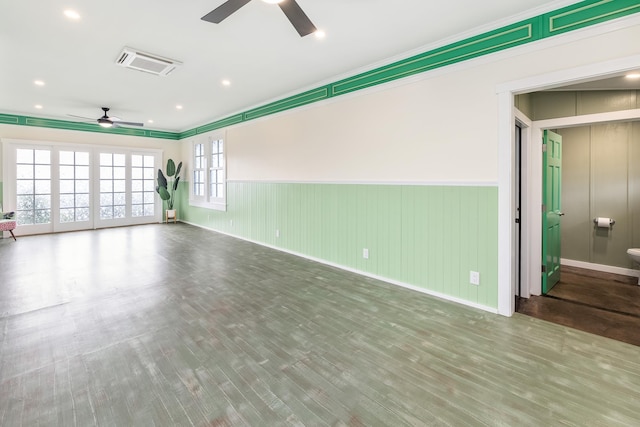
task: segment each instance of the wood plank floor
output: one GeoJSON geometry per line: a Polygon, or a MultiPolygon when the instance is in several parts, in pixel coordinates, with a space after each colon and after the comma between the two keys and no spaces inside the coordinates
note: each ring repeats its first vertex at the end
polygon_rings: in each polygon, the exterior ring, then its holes
{"type": "Polygon", "coordinates": [[[518,314],[507,318],[454,304],[185,224],[131,227],[0,240],[0,426],[359,426],[627,426],[640,424],[640,353],[637,347],[518,314]]]}
{"type": "Polygon", "coordinates": [[[638,278],[566,266],[563,265],[560,280],[546,296],[535,296],[525,300],[520,300],[519,312],[552,322],[640,346],[640,287],[637,283],[638,278]]]}

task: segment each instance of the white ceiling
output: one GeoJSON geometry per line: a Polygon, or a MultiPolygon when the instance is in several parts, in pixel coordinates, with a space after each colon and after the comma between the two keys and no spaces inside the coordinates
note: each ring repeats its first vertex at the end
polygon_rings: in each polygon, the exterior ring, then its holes
{"type": "Polygon", "coordinates": [[[465,33],[483,31],[526,16],[533,16],[577,1],[503,0],[458,0],[438,1],[416,0],[298,0],[299,4],[318,28],[326,31],[326,38],[319,40],[312,35],[300,38],[278,6],[254,0],[220,24],[207,23],[200,18],[221,4],[224,0],[199,0],[181,1],[157,0],[65,1],[20,0],[6,3],[0,16],[0,113],[73,120],[68,114],[99,118],[102,106],[112,107],[111,114],[127,121],[142,122],[149,128],[176,132],[186,130],[275,99],[417,52],[434,43],[465,33]],[[166,78],[115,66],[116,58],[125,46],[181,61],[183,65],[166,78]],[[71,21],[62,14],[69,7],[81,15],[80,21],[71,21]],[[223,87],[222,79],[230,79],[231,86],[223,87]],[[40,87],[33,85],[37,78],[46,84],[40,87]],[[33,108],[37,104],[44,106],[41,110],[33,108]],[[177,103],[185,107],[176,111],[177,103]]]}

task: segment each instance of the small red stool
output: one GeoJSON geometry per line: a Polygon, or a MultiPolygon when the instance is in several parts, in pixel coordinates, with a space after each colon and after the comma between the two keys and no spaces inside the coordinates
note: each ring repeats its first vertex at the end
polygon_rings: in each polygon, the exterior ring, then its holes
{"type": "Polygon", "coordinates": [[[5,231],[9,231],[15,242],[17,240],[13,232],[14,229],[16,228],[17,224],[16,220],[10,219],[12,220],[0,220],[0,232],[5,231]]]}

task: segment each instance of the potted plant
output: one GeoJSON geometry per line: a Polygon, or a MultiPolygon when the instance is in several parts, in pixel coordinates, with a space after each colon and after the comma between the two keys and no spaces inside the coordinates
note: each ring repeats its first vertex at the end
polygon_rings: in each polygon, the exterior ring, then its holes
{"type": "Polygon", "coordinates": [[[178,187],[180,178],[179,176],[182,166],[182,162],[180,162],[176,168],[174,161],[172,159],[168,159],[166,167],[166,176],[161,169],[158,169],[157,185],[156,190],[164,202],[166,202],[167,209],[165,211],[165,220],[167,223],[170,219],[177,220],[177,216],[176,209],[174,209],[175,197],[175,193],[178,187]]]}

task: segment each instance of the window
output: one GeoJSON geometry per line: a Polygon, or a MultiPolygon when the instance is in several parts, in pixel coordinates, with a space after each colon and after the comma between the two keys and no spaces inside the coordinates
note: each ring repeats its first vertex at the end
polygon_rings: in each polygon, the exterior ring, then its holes
{"type": "Polygon", "coordinates": [[[211,155],[211,160],[209,170],[209,198],[224,198],[224,174],[225,170],[224,165],[224,161],[223,140],[221,139],[210,141],[211,155]]]}
{"type": "Polygon", "coordinates": [[[193,142],[192,158],[193,164],[192,181],[190,195],[190,205],[220,210],[226,210],[225,192],[226,182],[226,167],[224,152],[224,140],[221,134],[216,134],[198,139],[193,142]]]}
{"type": "Polygon", "coordinates": [[[193,184],[193,195],[197,197],[204,197],[204,169],[206,162],[204,152],[205,143],[195,143],[194,146],[194,161],[193,184]]]}

